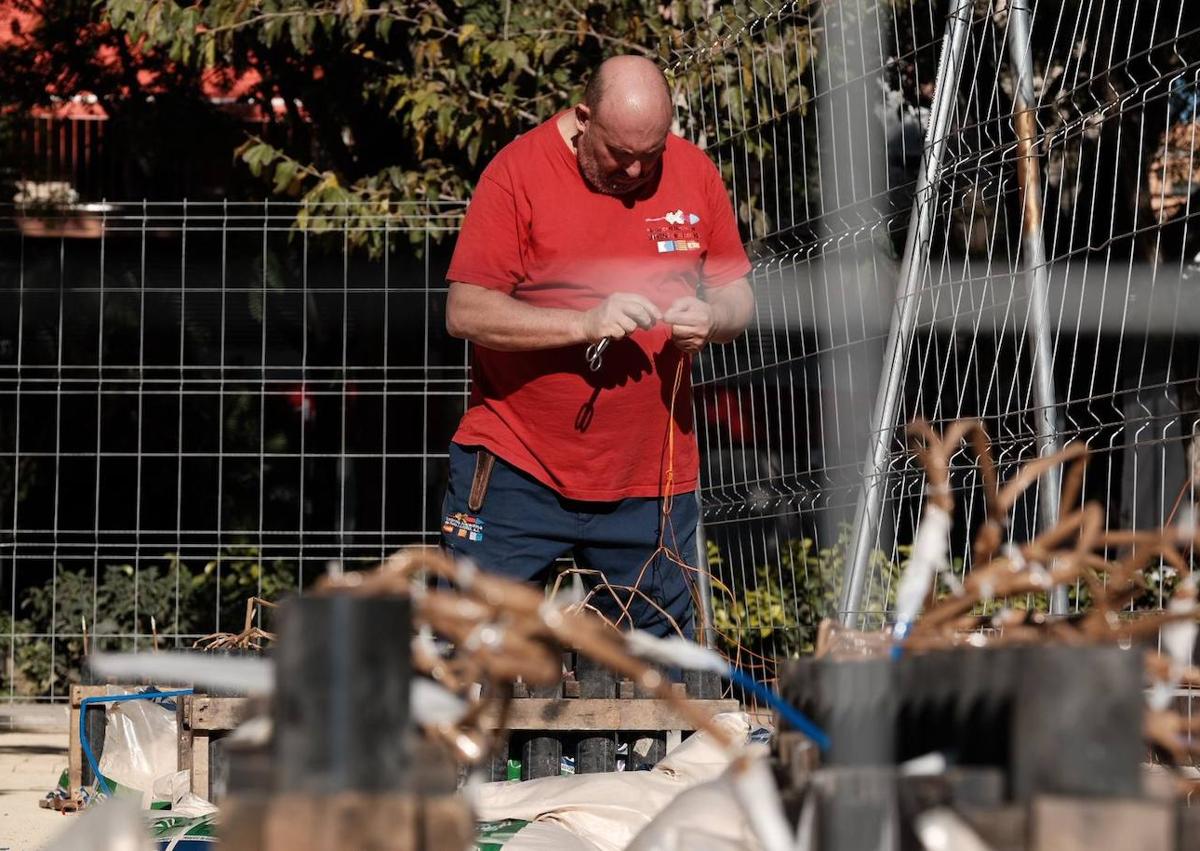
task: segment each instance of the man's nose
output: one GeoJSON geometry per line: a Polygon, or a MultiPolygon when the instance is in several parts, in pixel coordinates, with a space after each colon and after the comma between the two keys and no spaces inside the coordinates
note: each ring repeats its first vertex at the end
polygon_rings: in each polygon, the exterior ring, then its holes
{"type": "Polygon", "coordinates": [[[635,160],[625,167],[624,172],[629,179],[635,179],[641,176],[642,170],[642,166],[640,161],[635,160]]]}

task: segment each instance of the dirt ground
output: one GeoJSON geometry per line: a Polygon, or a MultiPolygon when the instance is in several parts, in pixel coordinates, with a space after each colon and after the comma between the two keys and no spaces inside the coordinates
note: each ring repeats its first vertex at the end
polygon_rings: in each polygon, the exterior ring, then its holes
{"type": "Polygon", "coordinates": [[[38,801],[55,785],[60,774],[67,764],[67,709],[64,705],[45,706],[13,704],[0,704],[0,851],[21,851],[44,848],[54,836],[69,826],[71,817],[38,807],[38,801]]]}

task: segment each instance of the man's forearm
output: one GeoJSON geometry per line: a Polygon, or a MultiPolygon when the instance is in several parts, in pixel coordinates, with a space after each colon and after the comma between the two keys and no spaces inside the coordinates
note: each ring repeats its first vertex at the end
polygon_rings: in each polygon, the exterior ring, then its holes
{"type": "Polygon", "coordinates": [[[708,290],[704,296],[713,309],[714,327],[709,339],[713,342],[720,343],[730,342],[742,333],[748,326],[753,317],[754,309],[754,300],[753,291],[747,280],[743,278],[724,286],[708,290]]]}
{"type": "Polygon", "coordinates": [[[515,351],[557,348],[586,342],[581,312],[567,309],[542,308],[527,304],[504,293],[469,284],[455,282],[450,285],[447,302],[447,330],[451,335],[494,350],[515,351]]]}

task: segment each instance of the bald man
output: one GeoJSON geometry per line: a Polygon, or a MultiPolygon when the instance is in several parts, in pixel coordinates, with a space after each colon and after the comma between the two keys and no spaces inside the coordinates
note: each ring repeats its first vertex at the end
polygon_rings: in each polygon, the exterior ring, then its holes
{"type": "Polygon", "coordinates": [[[470,202],[448,274],[447,329],[474,344],[471,401],[450,446],[450,472],[442,527],[444,547],[492,570],[539,582],[558,558],[570,554],[602,591],[591,602],[615,622],[660,634],[693,633],[692,572],[696,555],[698,455],[693,422],[689,359],[708,343],[733,340],[753,316],[753,296],[746,277],[750,268],[718,170],[700,149],[669,132],[673,108],[669,85],[658,67],[644,58],[625,56],[608,59],[592,76],[581,102],[506,146],[487,167],[470,202]]]}

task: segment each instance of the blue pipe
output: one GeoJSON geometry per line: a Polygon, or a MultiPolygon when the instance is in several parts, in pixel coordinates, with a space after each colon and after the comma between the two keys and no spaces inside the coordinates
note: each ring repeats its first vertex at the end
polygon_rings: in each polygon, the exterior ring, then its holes
{"type": "Polygon", "coordinates": [[[893,661],[897,661],[901,659],[904,653],[903,642],[910,632],[912,625],[912,621],[898,621],[893,628],[892,638],[894,642],[890,652],[890,657],[893,661]]]}
{"type": "Polygon", "coordinates": [[[80,707],[79,728],[81,747],[91,769],[97,779],[101,791],[106,795],[112,796],[111,789],[99,770],[98,763],[91,749],[87,734],[86,724],[87,708],[93,704],[110,703],[143,699],[156,700],[162,698],[190,695],[194,693],[194,689],[184,689],[172,691],[155,691],[121,695],[105,696],[97,696],[80,699],[80,707]]]}
{"type": "Polygon", "coordinates": [[[756,695],[779,713],[789,725],[798,730],[816,743],[822,752],[828,750],[830,743],[828,735],[811,720],[773,691],[755,680],[735,667],[730,666],[728,676],[731,681],[756,695]]]}

